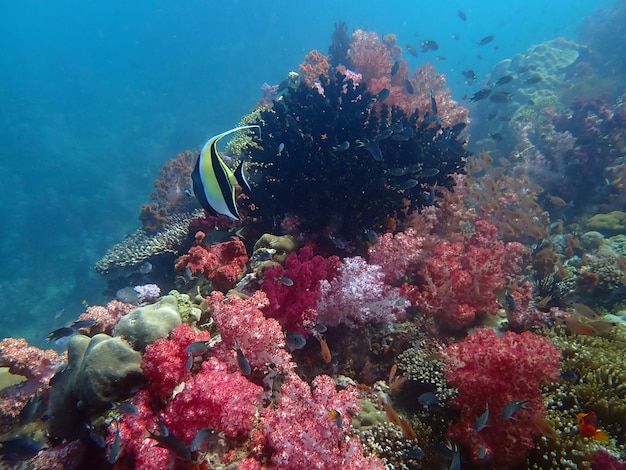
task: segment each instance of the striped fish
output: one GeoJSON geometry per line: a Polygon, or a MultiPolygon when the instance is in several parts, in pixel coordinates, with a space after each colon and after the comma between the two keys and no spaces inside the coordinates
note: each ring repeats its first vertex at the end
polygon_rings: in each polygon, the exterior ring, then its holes
{"type": "Polygon", "coordinates": [[[243,187],[250,188],[243,171],[243,161],[241,161],[234,173],[220,158],[217,148],[218,141],[228,135],[243,129],[259,128],[259,125],[248,125],[234,128],[213,137],[205,144],[197,160],[192,176],[194,193],[203,208],[213,215],[225,215],[235,220],[241,220],[236,204],[235,188],[238,184],[243,187]]]}

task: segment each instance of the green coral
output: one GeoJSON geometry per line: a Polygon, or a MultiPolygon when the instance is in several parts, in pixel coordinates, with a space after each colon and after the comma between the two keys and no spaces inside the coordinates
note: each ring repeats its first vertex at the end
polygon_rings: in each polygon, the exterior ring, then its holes
{"type": "MultiPolygon", "coordinates": [[[[246,148],[261,148],[257,143],[253,141],[252,137],[255,131],[254,129],[248,129],[236,133],[229,141],[225,149],[225,154],[230,156],[239,158],[247,156],[246,148]]],[[[254,110],[248,114],[244,115],[237,125],[238,127],[250,125],[264,124],[262,117],[261,112],[266,110],[260,107],[254,110]]]]}
{"type": "Polygon", "coordinates": [[[613,211],[607,214],[596,214],[588,220],[587,225],[588,226],[605,234],[614,235],[620,233],[626,233],[626,213],[621,211],[613,211]]]}
{"type": "Polygon", "coordinates": [[[568,334],[565,328],[558,327],[545,333],[552,343],[559,347],[563,355],[562,370],[576,374],[577,381],[561,381],[545,387],[544,392],[549,421],[555,429],[557,436],[555,440],[541,438],[529,456],[527,468],[588,468],[594,452],[601,449],[616,455],[623,454],[626,450],[626,442],[623,431],[626,425],[626,359],[623,354],[626,347],[626,329],[618,326],[602,336],[589,336],[568,334]],[[577,428],[576,419],[577,413],[594,411],[598,418],[598,427],[609,434],[611,440],[604,442],[581,436],[577,428]]]}
{"type": "Polygon", "coordinates": [[[171,290],[168,294],[176,299],[179,314],[182,321],[184,323],[192,325],[199,321],[203,311],[193,303],[189,295],[181,293],[176,290],[171,290]]]}

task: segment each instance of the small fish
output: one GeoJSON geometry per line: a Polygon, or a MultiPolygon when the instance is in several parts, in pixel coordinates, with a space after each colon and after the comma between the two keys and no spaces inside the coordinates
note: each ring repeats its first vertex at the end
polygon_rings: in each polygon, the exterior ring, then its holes
{"type": "Polygon", "coordinates": [[[515,79],[515,76],[511,74],[507,74],[498,79],[495,83],[494,86],[500,86],[509,83],[515,79]]]}
{"type": "Polygon", "coordinates": [[[507,291],[506,289],[504,298],[505,300],[505,304],[508,311],[512,312],[516,312],[517,308],[515,301],[508,290],[507,291]]]}
{"type": "Polygon", "coordinates": [[[419,176],[423,178],[427,178],[437,176],[440,172],[440,170],[436,168],[426,168],[421,171],[419,176]]]}
{"type": "Polygon", "coordinates": [[[378,142],[373,141],[372,142],[368,142],[362,146],[371,154],[371,155],[374,160],[377,161],[382,161],[383,159],[383,155],[381,150],[377,143],[378,142]]]}
{"type": "Polygon", "coordinates": [[[451,35],[452,39],[457,40],[457,41],[460,40],[460,36],[457,34],[453,34],[451,35]]]}
{"type": "Polygon", "coordinates": [[[38,388],[34,395],[30,397],[30,398],[26,404],[22,409],[19,415],[19,421],[20,425],[24,425],[31,422],[39,419],[43,414],[45,410],[43,403],[42,398],[39,393],[39,389],[38,388]]]}
{"type": "Polygon", "coordinates": [[[495,36],[493,35],[488,35],[481,39],[477,44],[479,46],[483,46],[492,42],[495,38],[495,36]]]}
{"type": "Polygon", "coordinates": [[[513,94],[507,92],[499,91],[497,92],[491,93],[489,97],[489,101],[496,103],[504,103],[512,100],[513,94]]]}
{"type": "Polygon", "coordinates": [[[467,20],[467,16],[466,15],[463,11],[459,10],[458,13],[459,18],[463,21],[465,21],[467,20]]]}
{"type": "Polygon", "coordinates": [[[439,55],[434,58],[439,61],[443,61],[447,60],[447,57],[445,56],[439,55]]]}
{"type": "Polygon", "coordinates": [[[138,409],[134,404],[129,401],[128,401],[117,403],[114,405],[114,409],[121,414],[125,415],[130,416],[137,414],[139,410],[138,409]]]}
{"type": "Polygon", "coordinates": [[[576,383],[578,382],[579,378],[578,374],[572,371],[561,371],[560,374],[561,378],[569,382],[576,383]]]}
{"type": "Polygon", "coordinates": [[[342,416],[339,410],[335,409],[328,413],[328,418],[335,419],[336,421],[337,427],[341,429],[343,428],[343,425],[342,416]]]}
{"type": "Polygon", "coordinates": [[[341,249],[346,249],[347,247],[344,241],[340,238],[333,235],[330,235],[329,237],[331,241],[332,241],[336,248],[341,249]]]}
{"type": "Polygon", "coordinates": [[[567,206],[567,202],[563,199],[557,196],[549,195],[545,196],[549,201],[549,202],[555,206],[562,207],[563,207],[567,206]]]}
{"type": "Polygon", "coordinates": [[[292,279],[288,277],[276,277],[275,276],[274,281],[285,286],[290,287],[294,285],[294,283],[292,279]]]}
{"type": "Polygon", "coordinates": [[[513,415],[521,408],[526,410],[531,409],[524,405],[531,400],[525,400],[523,401],[514,401],[508,404],[503,410],[501,415],[504,420],[515,419],[513,415]]]}
{"type": "Polygon", "coordinates": [[[160,430],[161,434],[156,434],[148,430],[149,438],[157,441],[157,446],[165,448],[170,450],[183,460],[188,461],[191,459],[191,453],[183,441],[179,438],[169,433],[164,424],[159,421],[157,424],[160,430]]]}
{"type": "Polygon", "coordinates": [[[555,324],[564,325],[570,332],[586,336],[597,336],[600,332],[589,323],[584,322],[574,317],[569,317],[565,319],[558,319],[555,324]]]}
{"type": "Polygon", "coordinates": [[[236,352],[238,365],[241,372],[245,377],[251,374],[251,366],[240,347],[236,338],[234,341],[234,348],[233,348],[236,352]]]}
{"type": "Polygon", "coordinates": [[[89,431],[88,435],[91,441],[96,444],[99,448],[104,449],[106,446],[106,440],[101,431],[97,428],[90,424],[84,424],[89,431]]]}
{"type": "Polygon", "coordinates": [[[542,81],[542,77],[539,75],[535,75],[530,77],[523,82],[523,85],[531,85],[539,82],[542,81]]]}
{"type": "Polygon", "coordinates": [[[599,441],[603,442],[607,442],[609,439],[609,435],[605,432],[597,429],[597,417],[595,412],[593,411],[586,413],[581,413],[577,414],[577,424],[581,435],[588,438],[593,438],[599,441]]]}
{"type": "Polygon", "coordinates": [[[318,334],[317,338],[320,344],[322,357],[325,363],[330,363],[332,359],[332,355],[329,347],[327,342],[323,336],[319,335],[318,334]]]}
{"type": "Polygon", "coordinates": [[[474,424],[474,430],[478,431],[479,432],[487,426],[487,422],[489,417],[489,407],[487,402],[486,407],[486,409],[476,420],[474,424]]]}
{"type": "Polygon", "coordinates": [[[413,85],[409,79],[405,79],[404,84],[405,90],[406,90],[408,94],[413,95],[414,91],[413,85]]]}
{"type": "Polygon", "coordinates": [[[50,332],[45,339],[49,342],[55,342],[61,339],[75,334],[75,329],[68,327],[63,327],[50,332]]]}
{"type": "Polygon", "coordinates": [[[466,79],[469,83],[465,82],[469,85],[475,81],[477,77],[474,71],[470,69],[467,69],[463,71],[462,74],[466,79]]]}
{"type": "Polygon", "coordinates": [[[531,421],[544,436],[552,440],[556,440],[557,436],[556,432],[550,423],[546,419],[545,417],[538,414],[533,414],[530,419],[531,421]]]}
{"type": "Polygon", "coordinates": [[[148,262],[150,261],[145,261],[139,266],[138,271],[142,274],[146,275],[150,273],[152,271],[153,267],[152,263],[148,262]]]}
{"type": "Polygon", "coordinates": [[[420,181],[413,179],[408,179],[404,181],[393,187],[394,190],[406,190],[411,189],[418,185],[420,181]]]}
{"type": "Polygon", "coordinates": [[[121,439],[119,427],[119,423],[115,420],[116,426],[116,433],[108,458],[108,462],[113,465],[118,459],[120,455],[121,451],[121,439]]]}
{"type": "Polygon", "coordinates": [[[117,290],[116,295],[117,300],[126,303],[134,305],[139,305],[139,295],[137,291],[132,287],[128,286],[117,290]]]}
{"type": "Polygon", "coordinates": [[[10,462],[26,461],[36,456],[44,447],[42,444],[29,437],[21,435],[21,436],[12,437],[5,440],[0,441],[0,455],[3,460],[10,462]]]}
{"type": "Polygon", "coordinates": [[[224,162],[217,151],[217,144],[220,139],[240,130],[257,128],[261,128],[257,125],[248,125],[234,128],[210,138],[203,147],[197,160],[191,176],[193,184],[193,191],[202,207],[213,216],[225,215],[234,220],[241,220],[236,203],[235,187],[238,185],[244,188],[250,186],[245,179],[242,160],[234,173],[224,162]]]}
{"type": "Polygon", "coordinates": [[[75,330],[78,330],[84,328],[90,328],[96,324],[96,321],[91,319],[87,319],[89,320],[76,320],[69,326],[75,330]]]}
{"type": "Polygon", "coordinates": [[[425,392],[418,396],[418,403],[426,407],[438,404],[439,403],[439,399],[434,392],[425,392]]]}
{"type": "Polygon", "coordinates": [[[64,364],[57,369],[54,375],[50,378],[49,383],[51,387],[58,383],[62,378],[65,375],[69,372],[69,368],[68,364],[64,364]]]}
{"type": "Polygon", "coordinates": [[[376,142],[380,142],[390,137],[393,133],[393,129],[389,128],[387,128],[379,133],[375,138],[374,141],[376,142]]]}
{"type": "Polygon", "coordinates": [[[387,88],[383,88],[374,98],[375,101],[378,102],[384,101],[386,99],[390,96],[390,90],[387,88]]]}
{"type": "Polygon", "coordinates": [[[63,314],[65,312],[65,308],[62,308],[55,313],[53,317],[55,320],[59,319],[63,314]]]}
{"type": "Polygon", "coordinates": [[[215,432],[215,430],[211,428],[205,428],[198,431],[196,435],[192,441],[189,448],[190,452],[200,451],[206,448],[208,444],[216,442],[219,438],[219,434],[215,432]]]}
{"type": "Polygon", "coordinates": [[[495,141],[501,141],[505,138],[504,137],[501,133],[490,133],[489,136],[491,138],[495,141]]]}
{"type": "Polygon", "coordinates": [[[278,146],[278,150],[277,155],[280,156],[281,156],[285,148],[285,144],[281,142],[278,146]]]}
{"type": "Polygon", "coordinates": [[[482,100],[486,98],[491,94],[491,90],[487,88],[484,88],[473,94],[469,99],[469,101],[474,102],[476,102],[482,100]]]}
{"type": "Polygon", "coordinates": [[[295,350],[302,349],[306,344],[306,339],[301,335],[297,333],[291,332],[286,332],[285,337],[286,349],[291,352],[295,350]]]}
{"type": "Polygon", "coordinates": [[[345,141],[340,144],[332,147],[332,150],[338,152],[343,152],[347,151],[350,147],[350,143],[349,141],[345,141]]]}
{"type": "Polygon", "coordinates": [[[397,177],[402,176],[407,173],[407,168],[391,168],[384,170],[385,174],[393,177],[397,177]]]}
{"type": "Polygon", "coordinates": [[[425,453],[421,448],[417,447],[416,447],[409,450],[405,451],[401,454],[402,457],[408,459],[415,459],[419,460],[425,457],[425,453]]]}
{"type": "Polygon", "coordinates": [[[186,370],[191,371],[192,368],[194,363],[194,357],[192,354],[188,353],[188,357],[185,366],[186,370]]]}
{"type": "Polygon", "coordinates": [[[592,309],[586,305],[582,303],[573,303],[572,305],[574,308],[577,314],[592,320],[597,320],[600,318],[598,314],[592,309]]]}
{"type": "Polygon", "coordinates": [[[410,44],[407,44],[406,47],[407,51],[414,57],[418,57],[418,53],[416,49],[410,44]]]}
{"type": "Polygon", "coordinates": [[[377,233],[374,230],[370,229],[366,229],[365,231],[365,235],[369,243],[375,243],[377,242],[379,238],[377,233]]]}
{"type": "Polygon", "coordinates": [[[422,41],[420,44],[422,51],[422,52],[435,51],[439,49],[439,46],[437,42],[433,40],[425,40],[427,41],[422,41]]]}
{"type": "Polygon", "coordinates": [[[391,69],[390,74],[392,78],[398,71],[400,67],[400,61],[395,61],[391,69]]]}
{"type": "Polygon", "coordinates": [[[461,466],[461,464],[460,451],[458,447],[455,443],[451,443],[452,459],[450,465],[449,470],[460,470],[461,466]]]}
{"type": "Polygon", "coordinates": [[[201,355],[205,353],[209,347],[209,342],[207,341],[197,341],[190,344],[185,348],[185,352],[192,355],[196,356],[197,355],[201,355]]]}
{"type": "Polygon", "coordinates": [[[315,333],[322,334],[326,333],[327,329],[327,326],[322,323],[318,323],[320,322],[314,324],[313,329],[315,333]]]}

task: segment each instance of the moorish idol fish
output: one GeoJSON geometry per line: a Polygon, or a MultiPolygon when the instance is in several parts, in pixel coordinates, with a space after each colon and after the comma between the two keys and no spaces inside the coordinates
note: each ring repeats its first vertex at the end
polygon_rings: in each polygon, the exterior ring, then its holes
{"type": "Polygon", "coordinates": [[[210,138],[201,151],[192,174],[193,188],[194,193],[203,208],[213,215],[225,215],[235,220],[240,220],[240,216],[236,205],[235,190],[236,185],[250,189],[243,170],[243,159],[239,164],[234,173],[223,161],[217,152],[217,144],[219,140],[228,135],[243,129],[261,128],[257,125],[248,125],[234,128],[210,138]]]}

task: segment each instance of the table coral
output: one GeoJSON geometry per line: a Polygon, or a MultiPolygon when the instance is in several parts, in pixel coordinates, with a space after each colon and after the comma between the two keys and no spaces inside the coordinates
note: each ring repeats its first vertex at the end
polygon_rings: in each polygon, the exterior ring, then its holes
{"type": "Polygon", "coordinates": [[[215,245],[207,245],[203,243],[205,236],[204,232],[197,232],[195,245],[190,248],[189,252],[178,259],[176,265],[176,272],[183,273],[187,267],[194,276],[202,274],[208,280],[212,282],[215,288],[224,292],[233,287],[240,280],[245,268],[248,258],[245,246],[241,240],[237,239],[215,245]]]}
{"type": "Polygon", "coordinates": [[[534,416],[544,418],[546,413],[539,385],[549,383],[559,378],[559,364],[561,355],[558,349],[546,339],[529,332],[519,334],[508,332],[500,339],[493,330],[479,330],[460,343],[456,343],[441,351],[442,360],[448,364],[445,371],[449,383],[458,389],[458,397],[452,400],[452,405],[461,411],[462,421],[449,426],[448,436],[452,441],[465,445],[476,464],[489,457],[495,466],[511,466],[523,461],[527,451],[533,447],[533,439],[539,435],[539,431],[530,418],[534,416]],[[524,401],[524,408],[519,409],[513,419],[503,419],[502,411],[514,401],[524,401]],[[488,406],[490,411],[487,426],[479,432],[474,429],[474,424],[488,406]],[[486,452],[480,458],[481,448],[486,452]]]}

